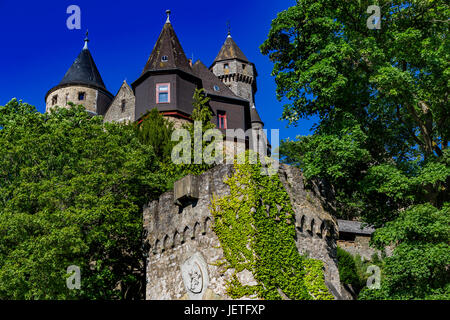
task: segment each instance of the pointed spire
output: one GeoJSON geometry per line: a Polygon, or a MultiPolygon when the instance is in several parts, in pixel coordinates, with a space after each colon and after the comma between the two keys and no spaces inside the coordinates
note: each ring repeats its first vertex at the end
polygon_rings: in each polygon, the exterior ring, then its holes
{"type": "Polygon", "coordinates": [[[227,60],[236,59],[249,63],[249,61],[247,58],[238,46],[231,36],[230,30],[229,33],[223,45],[213,63],[213,64],[220,61],[227,60]]]}
{"type": "MultiPolygon", "coordinates": [[[[163,70],[178,69],[192,74],[192,70],[177,36],[168,18],[168,22],[165,23],[149,58],[144,68],[143,73],[148,71],[163,70]]],[[[169,18],[170,10],[166,10],[169,18]]]]}
{"type": "Polygon", "coordinates": [[[69,69],[60,83],[60,85],[65,84],[83,84],[90,85],[106,90],[104,83],[88,48],[87,44],[89,41],[88,36],[88,32],[86,32],[85,44],[82,51],[80,53],[69,69]]]}
{"type": "Polygon", "coordinates": [[[259,123],[263,124],[263,123],[256,109],[255,104],[253,104],[251,110],[251,122],[254,123],[259,123]]]}
{"type": "Polygon", "coordinates": [[[167,18],[166,23],[171,23],[170,20],[170,18],[171,10],[166,10],[167,18]]]}
{"type": "Polygon", "coordinates": [[[83,50],[88,50],[88,44],[89,40],[88,35],[89,34],[87,29],[86,34],[86,36],[84,40],[85,44],[84,45],[83,50]]]}

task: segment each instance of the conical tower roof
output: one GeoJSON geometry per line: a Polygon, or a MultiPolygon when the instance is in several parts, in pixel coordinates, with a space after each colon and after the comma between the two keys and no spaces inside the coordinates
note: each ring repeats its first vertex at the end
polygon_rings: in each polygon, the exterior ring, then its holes
{"type": "Polygon", "coordinates": [[[213,63],[213,64],[217,62],[225,60],[236,59],[249,63],[249,61],[242,51],[238,46],[229,33],[223,45],[213,63]]]}
{"type": "Polygon", "coordinates": [[[66,73],[59,85],[72,84],[82,84],[94,86],[102,89],[106,91],[104,83],[98,70],[91,54],[88,48],[87,43],[89,41],[86,36],[85,42],[85,46],[78,56],[72,65],[66,73]]]}
{"type": "Polygon", "coordinates": [[[182,47],[169,19],[170,12],[168,9],[167,14],[168,16],[166,21],[143,71],[143,74],[148,71],[152,71],[174,69],[179,69],[189,73],[193,73],[182,47]]]}
{"type": "Polygon", "coordinates": [[[250,115],[251,117],[251,122],[254,123],[259,123],[264,124],[261,119],[257,111],[255,106],[253,105],[251,109],[250,115]]]}

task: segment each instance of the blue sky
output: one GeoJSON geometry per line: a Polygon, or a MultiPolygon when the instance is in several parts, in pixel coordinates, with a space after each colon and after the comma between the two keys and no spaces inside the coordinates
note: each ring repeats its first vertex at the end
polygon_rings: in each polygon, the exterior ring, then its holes
{"type": "Polygon", "coordinates": [[[45,112],[44,96],[49,89],[58,84],[82,48],[85,31],[89,28],[89,47],[107,88],[111,93],[116,94],[124,78],[131,83],[139,77],[166,19],[165,9],[172,10],[171,21],[187,56],[199,59],[209,67],[225,40],[227,31],[227,21],[231,22],[231,32],[234,39],[250,61],[254,62],[258,71],[256,105],[267,129],[280,128],[280,138],[294,137],[299,134],[309,134],[314,120],[302,120],[297,127],[286,128],[287,123],[279,121],[282,111],[282,103],[276,99],[274,78],[270,75],[273,66],[268,58],[260,53],[259,46],[264,42],[270,29],[270,25],[277,13],[295,4],[295,0],[258,1],[254,0],[202,1],[83,1],[78,0],[66,1],[8,1],[0,0],[0,44],[0,105],[4,105],[14,97],[36,106],[40,112],[45,112]],[[65,11],[69,5],[78,5],[81,9],[81,30],[69,30],[66,26],[66,21],[69,16],[65,11]]]}

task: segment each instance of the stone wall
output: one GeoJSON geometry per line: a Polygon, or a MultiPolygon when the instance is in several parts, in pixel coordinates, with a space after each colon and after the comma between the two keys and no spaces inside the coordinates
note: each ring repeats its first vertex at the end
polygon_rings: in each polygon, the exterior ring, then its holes
{"type": "MultiPolygon", "coordinates": [[[[214,265],[224,257],[219,240],[211,228],[213,220],[209,207],[212,195],[223,196],[229,194],[229,188],[223,181],[226,176],[231,176],[233,172],[233,165],[219,165],[198,177],[188,190],[187,194],[196,193],[192,198],[187,197],[181,202],[175,203],[179,196],[181,187],[176,184],[175,191],[166,192],[156,201],[150,202],[144,209],[144,228],[149,251],[146,266],[146,299],[229,299],[226,293],[226,280],[230,280],[232,270],[225,271],[214,265]]],[[[291,203],[295,212],[295,223],[297,234],[297,247],[301,253],[307,253],[310,257],[322,260],[325,265],[325,280],[331,291],[337,298],[341,298],[341,289],[336,262],[336,222],[323,208],[320,200],[314,193],[305,190],[301,173],[297,168],[280,165],[279,176],[291,199],[291,203]]],[[[254,285],[255,281],[251,273],[243,270],[238,276],[244,285],[254,285]]]]}
{"type": "MultiPolygon", "coordinates": [[[[356,235],[354,241],[342,240],[338,240],[337,243],[338,246],[348,252],[353,256],[360,255],[362,259],[370,260],[376,252],[380,258],[381,256],[381,251],[369,246],[369,244],[371,237],[366,235],[356,235]]],[[[386,256],[392,256],[393,247],[392,246],[388,246],[384,248],[386,256]]]]}
{"type": "Polygon", "coordinates": [[[121,87],[115,97],[113,101],[107,110],[104,117],[104,122],[131,122],[135,121],[135,97],[133,91],[125,81],[124,81],[121,87]]]}
{"type": "Polygon", "coordinates": [[[193,121],[179,117],[172,116],[166,115],[168,116],[163,116],[171,122],[173,123],[174,127],[174,129],[180,129],[182,128],[184,124],[188,124],[192,122],[193,121]]]}
{"type": "Polygon", "coordinates": [[[70,86],[66,87],[63,87],[56,90],[47,96],[46,105],[46,112],[49,112],[51,108],[57,106],[61,107],[68,108],[68,102],[71,102],[77,105],[82,104],[86,109],[88,111],[95,113],[97,113],[97,101],[98,93],[96,89],[91,88],[83,86],[70,86]],[[85,92],[85,97],[83,101],[78,100],[78,96],[79,92],[85,92]],[[53,105],[53,98],[57,96],[57,101],[55,105],[53,105]]]}
{"type": "Polygon", "coordinates": [[[236,60],[228,60],[215,63],[211,70],[222,82],[230,88],[233,93],[242,98],[250,102],[250,106],[254,104],[254,97],[256,89],[255,84],[255,79],[256,71],[253,64],[246,63],[236,60]],[[223,68],[225,64],[228,64],[228,69],[223,68]]]}
{"type": "Polygon", "coordinates": [[[338,233],[336,220],[324,209],[319,192],[315,192],[309,191],[305,188],[304,181],[301,171],[297,168],[285,165],[281,165],[279,175],[282,182],[291,200],[292,207],[295,214],[295,224],[297,236],[297,247],[300,253],[306,254],[311,258],[318,259],[324,262],[325,270],[325,280],[327,285],[331,290],[333,294],[342,294],[341,289],[337,265],[336,242],[338,233]]]}

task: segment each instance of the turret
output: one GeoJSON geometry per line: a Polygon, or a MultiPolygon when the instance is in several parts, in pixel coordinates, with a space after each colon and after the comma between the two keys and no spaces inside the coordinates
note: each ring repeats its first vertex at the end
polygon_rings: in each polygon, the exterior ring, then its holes
{"type": "Polygon", "coordinates": [[[86,35],[84,46],[82,50],[59,84],[48,91],[45,98],[46,104],[46,113],[56,106],[69,108],[69,102],[84,105],[87,111],[95,115],[103,115],[113,99],[113,95],[107,90],[90,52],[88,48],[88,32],[86,35]]]}
{"type": "Polygon", "coordinates": [[[233,39],[229,31],[228,35],[222,47],[210,68],[212,72],[238,96],[248,101],[251,107],[255,101],[254,97],[257,90],[256,82],[257,72],[254,64],[249,61],[233,39]]]}
{"type": "Polygon", "coordinates": [[[192,98],[195,89],[201,85],[201,80],[194,75],[189,61],[186,56],[179,40],[175,32],[170,19],[170,10],[166,10],[167,19],[156,42],[140,77],[131,84],[134,91],[136,99],[136,109],[135,116],[137,121],[140,118],[153,108],[157,108],[164,116],[168,117],[175,122],[175,126],[177,127],[184,123],[189,122],[192,109],[192,98]]]}

